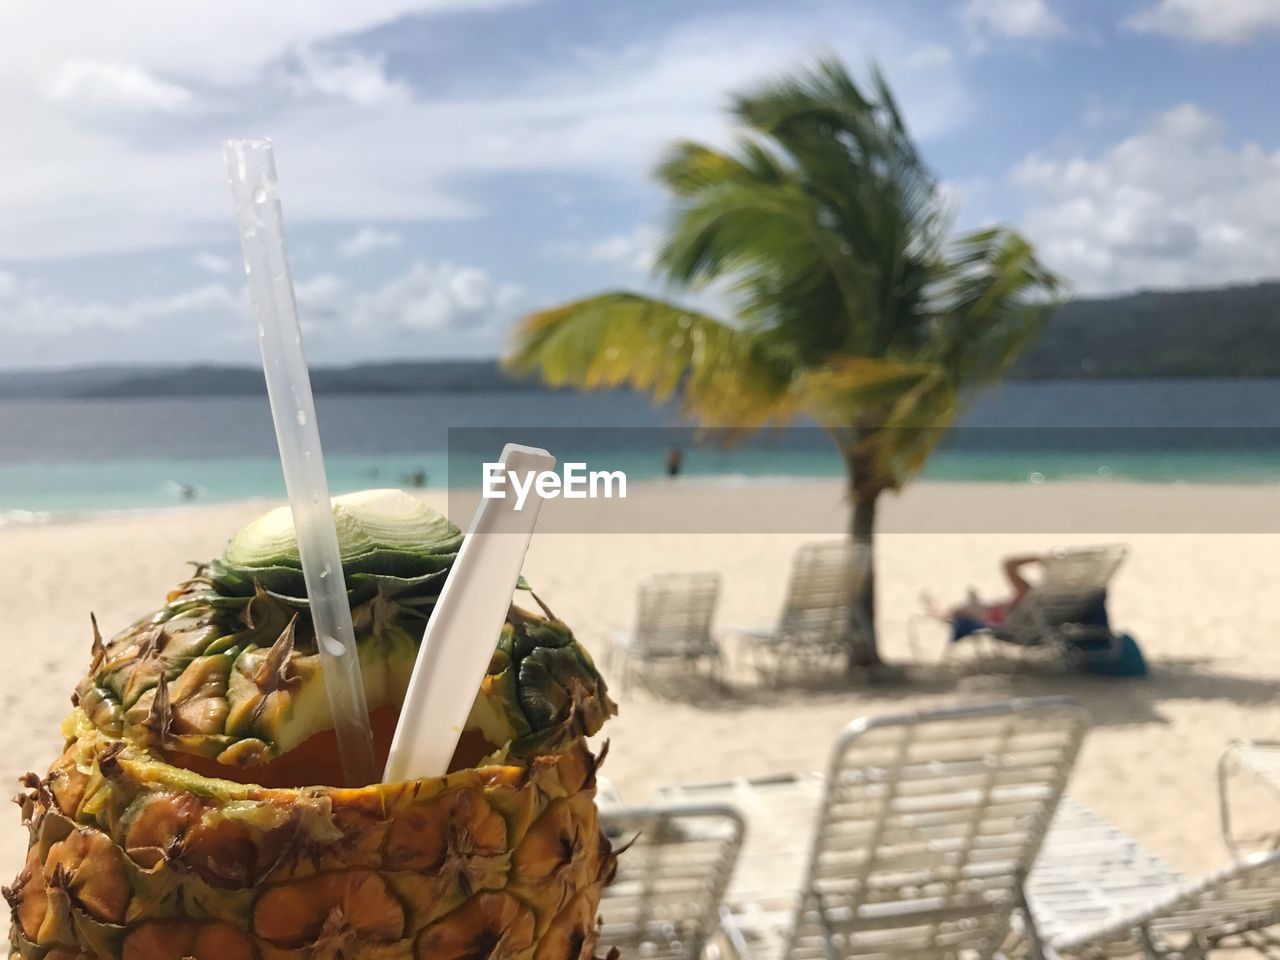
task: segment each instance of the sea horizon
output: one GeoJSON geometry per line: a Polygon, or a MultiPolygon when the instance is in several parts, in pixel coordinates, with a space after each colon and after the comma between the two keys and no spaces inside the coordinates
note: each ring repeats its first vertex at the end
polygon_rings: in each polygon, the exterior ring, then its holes
{"type": "MultiPolygon", "coordinates": [[[[732,480],[839,477],[844,466],[829,443],[813,426],[772,431],[740,447],[724,449],[684,426],[677,409],[625,393],[503,393],[319,396],[318,409],[331,488],[336,493],[377,486],[441,488],[478,484],[480,455],[473,448],[494,446],[493,459],[505,441],[540,442],[565,459],[580,459],[594,469],[621,469],[636,482],[663,476],[669,445],[682,445],[686,477],[732,480]],[[470,438],[473,456],[461,457],[459,437],[470,438]]],[[[1280,483],[1280,379],[1217,381],[1010,382],[980,399],[926,464],[918,479],[937,482],[1054,483],[1078,481],[1161,483],[1280,483]]],[[[256,396],[96,400],[0,400],[0,523],[33,522],[30,518],[283,498],[284,492],[267,404],[256,396]]]]}

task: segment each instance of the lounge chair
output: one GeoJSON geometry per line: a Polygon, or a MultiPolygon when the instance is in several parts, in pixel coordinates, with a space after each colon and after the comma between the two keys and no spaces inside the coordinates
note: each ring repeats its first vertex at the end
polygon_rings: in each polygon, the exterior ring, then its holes
{"type": "Polygon", "coordinates": [[[746,650],[760,672],[779,672],[787,665],[802,666],[847,654],[852,645],[869,642],[871,631],[851,601],[861,589],[871,568],[866,548],[842,540],[803,545],[795,554],[782,613],[774,627],[738,629],[746,650]]]}
{"type": "MultiPolygon", "coordinates": [[[[1098,546],[1056,548],[1047,555],[1038,581],[1009,612],[1003,623],[980,626],[962,639],[990,637],[1004,650],[1015,649],[1024,654],[1047,653],[1062,656],[1067,662],[1080,665],[1116,660],[1120,656],[1122,638],[1111,630],[1106,610],[1108,585],[1127,556],[1128,548],[1121,544],[1098,546]]],[[[908,625],[912,649],[918,658],[918,625],[922,620],[939,620],[928,613],[912,618],[908,625]]],[[[945,648],[944,659],[960,644],[952,642],[945,648]]]]}
{"type": "MultiPolygon", "coordinates": [[[[1235,774],[1249,774],[1254,785],[1271,791],[1273,800],[1280,797],[1280,741],[1236,740],[1230,743],[1219,759],[1217,774],[1221,827],[1224,844],[1234,857],[1240,858],[1245,847],[1259,846],[1263,849],[1280,849],[1280,825],[1273,818],[1260,834],[1252,836],[1238,836],[1235,825],[1239,817],[1233,806],[1240,807],[1238,803],[1233,805],[1230,784],[1235,774]]],[[[1275,807],[1273,802],[1265,811],[1274,817],[1275,807]]]]}
{"type": "Polygon", "coordinates": [[[688,666],[706,662],[718,680],[723,672],[723,655],[712,634],[712,623],[719,596],[721,580],[719,573],[683,573],[652,576],[641,582],[636,625],[634,631],[615,633],[610,665],[619,672],[622,686],[626,686],[633,661],[648,665],[671,663],[688,666]]]}
{"type": "Polygon", "coordinates": [[[664,796],[683,801],[740,801],[750,830],[736,880],[726,900],[726,927],[749,956],[806,960],[914,958],[936,960],[993,957],[1009,937],[1012,914],[1025,904],[1023,885],[1068,778],[1085,731],[1085,714],[1072,700],[1054,697],[857,720],[839,736],[825,778],[798,777],[667,789],[664,796]],[[808,820],[807,855],[799,831],[802,816],[808,820]]]}
{"type": "Polygon", "coordinates": [[[727,805],[684,805],[660,807],[605,807],[600,819],[604,830],[616,846],[631,844],[619,856],[616,876],[605,889],[599,911],[602,924],[600,942],[605,951],[616,946],[624,957],[697,960],[720,928],[719,909],[743,843],[745,824],[738,811],[727,805]]]}
{"type": "Polygon", "coordinates": [[[1045,957],[1072,960],[1133,956],[1152,958],[1201,958],[1216,948],[1275,946],[1263,931],[1280,924],[1280,851],[1247,856],[1205,878],[1189,880],[1114,826],[1079,803],[1064,798],[1028,883],[1028,894],[1045,957]]]}

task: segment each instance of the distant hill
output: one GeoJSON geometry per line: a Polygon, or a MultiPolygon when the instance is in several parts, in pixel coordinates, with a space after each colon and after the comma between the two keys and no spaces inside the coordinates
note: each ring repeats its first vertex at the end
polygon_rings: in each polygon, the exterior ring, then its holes
{"type": "Polygon", "coordinates": [[[1066,306],[1049,324],[1038,341],[1020,358],[1010,376],[1022,379],[1101,378],[1249,377],[1280,376],[1280,283],[1272,282],[1255,285],[1169,292],[1144,292],[1117,298],[1076,300],[1066,306]]]}
{"type": "MultiPolygon", "coordinates": [[[[1010,375],[1016,379],[1280,377],[1280,281],[1255,285],[1170,292],[1144,292],[1122,297],[1078,300],[1067,305],[1049,324],[1038,341],[1018,361],[1010,375]]],[[[189,367],[116,365],[45,371],[0,371],[0,398],[102,398],[251,395],[265,392],[262,374],[256,367],[202,365],[189,367]]],[[[391,362],[315,368],[312,383],[317,394],[360,394],[432,392],[491,392],[547,390],[535,381],[511,377],[493,360],[391,362]]]]}
{"type": "MultiPolygon", "coordinates": [[[[50,371],[0,371],[0,398],[130,398],[188,396],[225,396],[265,394],[263,374],[257,367],[200,365],[188,367],[90,367],[50,371]]],[[[367,364],[343,368],[317,367],[312,372],[313,390],[318,394],[365,394],[431,392],[495,392],[546,389],[541,386],[506,375],[495,359],[470,361],[402,362],[367,364]]]]}

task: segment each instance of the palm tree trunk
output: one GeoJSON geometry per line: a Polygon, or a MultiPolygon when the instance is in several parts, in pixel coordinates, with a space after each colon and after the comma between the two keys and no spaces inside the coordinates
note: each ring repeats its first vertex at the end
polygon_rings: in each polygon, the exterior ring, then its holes
{"type": "Polygon", "coordinates": [[[843,447],[847,470],[851,508],[850,523],[850,536],[854,546],[867,550],[868,566],[867,576],[860,591],[849,598],[853,621],[866,628],[865,643],[853,643],[848,650],[847,671],[851,678],[866,669],[880,664],[876,632],[874,532],[877,502],[882,489],[875,481],[863,444],[866,434],[859,431],[854,442],[843,447]]]}
{"type": "Polygon", "coordinates": [[[880,664],[876,631],[874,531],[877,501],[880,493],[878,489],[859,489],[855,484],[852,493],[852,504],[850,533],[853,544],[866,550],[868,555],[868,572],[861,591],[851,599],[857,622],[865,624],[867,631],[866,642],[849,647],[848,671],[852,675],[868,667],[880,664]]]}

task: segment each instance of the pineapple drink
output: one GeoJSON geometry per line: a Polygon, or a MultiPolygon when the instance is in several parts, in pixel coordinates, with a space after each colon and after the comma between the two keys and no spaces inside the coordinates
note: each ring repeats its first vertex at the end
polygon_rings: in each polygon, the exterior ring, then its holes
{"type": "MultiPolygon", "coordinates": [[[[447,777],[353,788],[331,787],[342,779],[289,513],[286,508],[269,514],[237,533],[222,554],[172,591],[163,606],[104,644],[95,629],[90,666],[63,727],[66,749],[44,778],[29,774],[19,803],[32,840],[25,866],[5,893],[12,909],[11,957],[27,960],[304,960],[480,960],[580,960],[593,956],[599,891],[613,871],[613,854],[597,823],[594,799],[596,758],[585,743],[616,710],[587,652],[545,607],[535,614],[513,605],[447,777]]],[[[463,537],[455,526],[405,493],[377,491],[335,499],[334,512],[377,749],[384,760],[424,626],[463,537]]]]}

